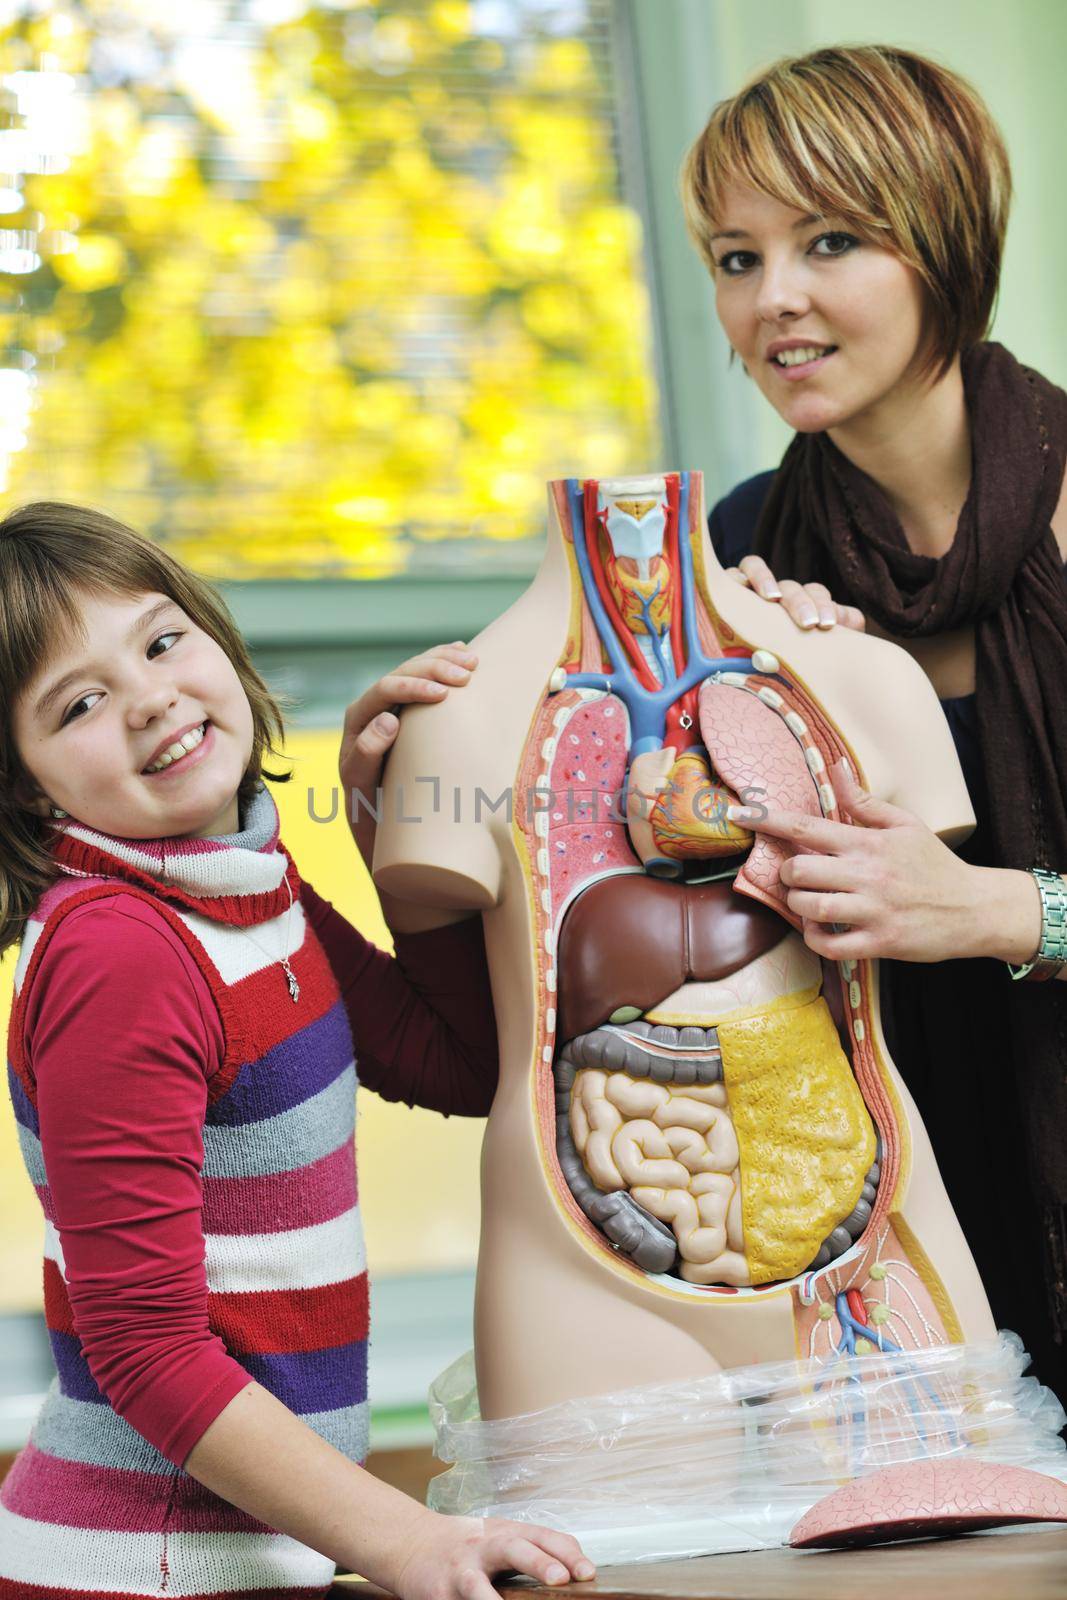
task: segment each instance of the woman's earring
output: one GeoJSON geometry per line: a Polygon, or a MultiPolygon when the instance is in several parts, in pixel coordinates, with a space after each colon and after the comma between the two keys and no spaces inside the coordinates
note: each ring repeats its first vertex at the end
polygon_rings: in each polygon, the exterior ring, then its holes
{"type": "Polygon", "coordinates": [[[54,805],[50,805],[50,813],[53,819],[61,819],[67,817],[69,813],[54,805]]]}

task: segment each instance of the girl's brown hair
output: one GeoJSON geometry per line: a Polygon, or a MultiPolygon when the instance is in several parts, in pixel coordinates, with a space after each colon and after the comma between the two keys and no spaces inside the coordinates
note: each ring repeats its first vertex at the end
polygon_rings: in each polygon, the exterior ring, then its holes
{"type": "Polygon", "coordinates": [[[681,178],[688,230],[710,271],[716,268],[710,240],[721,218],[724,189],[733,182],[764,192],[794,209],[842,218],[868,241],[890,249],[919,274],[927,290],[929,332],[927,366],[944,374],[958,353],[985,336],[995,305],[1011,191],[1010,165],[998,128],[977,92],[961,77],[925,58],[901,49],[871,45],[822,49],[802,57],[781,60],[752,79],[736,96],[718,104],[684,160],[681,178]]]}
{"type": "Polygon", "coordinates": [[[28,914],[57,873],[48,844],[48,820],[28,809],[37,788],[19,756],[14,739],[13,712],[21,691],[47,662],[60,638],[81,630],[79,596],[165,594],[227,653],[247,697],[253,716],[253,751],[238,792],[240,800],[250,799],[262,777],[284,782],[291,775],[264,771],[263,758],[276,755],[284,733],[281,707],[253,666],[246,646],[221,597],[205,582],[154,543],[101,511],[62,503],[39,502],[14,510],[0,521],[0,953],[22,936],[28,914]]]}

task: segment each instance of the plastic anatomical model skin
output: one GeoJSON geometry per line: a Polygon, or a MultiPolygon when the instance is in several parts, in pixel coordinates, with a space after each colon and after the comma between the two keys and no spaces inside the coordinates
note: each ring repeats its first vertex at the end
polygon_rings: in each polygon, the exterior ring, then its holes
{"type": "Polygon", "coordinates": [[[442,704],[406,710],[387,774],[374,863],[379,888],[423,907],[482,911],[500,1040],[501,1076],[483,1153],[483,1217],[476,1306],[476,1355],[482,1416],[511,1416],[577,1397],[763,1362],[980,1340],[995,1332],[981,1282],[938,1175],[926,1134],[881,1036],[876,963],[824,963],[804,946],[778,880],[783,848],[725,821],[733,799],[836,817],[827,769],[843,754],[872,793],[908,807],[949,843],[967,835],[974,818],[935,692],[910,657],[890,644],[843,629],[802,635],[785,615],[723,575],[708,542],[698,474],[550,485],[546,560],[529,590],[474,643],[481,663],[469,686],[442,704]]]}

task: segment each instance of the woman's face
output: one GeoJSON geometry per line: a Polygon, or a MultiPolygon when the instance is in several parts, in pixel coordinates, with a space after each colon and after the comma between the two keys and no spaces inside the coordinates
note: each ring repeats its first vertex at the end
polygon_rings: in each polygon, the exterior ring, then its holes
{"type": "Polygon", "coordinates": [[[917,369],[924,328],[924,290],[919,274],[886,249],[862,241],[839,220],[805,214],[747,186],[729,186],[713,239],[717,312],[727,336],[749,374],[789,426],[798,432],[849,431],[850,425],[876,423],[900,402],[911,403],[922,385],[917,369]]]}
{"type": "Polygon", "coordinates": [[[14,732],[20,758],[44,797],[34,807],[47,816],[49,801],[92,829],[127,838],[208,836],[238,829],[237,791],[251,755],[254,722],[247,698],[227,653],[174,603],[158,592],[134,596],[82,597],[81,612],[84,636],[58,648],[20,695],[14,710],[14,732]]]}

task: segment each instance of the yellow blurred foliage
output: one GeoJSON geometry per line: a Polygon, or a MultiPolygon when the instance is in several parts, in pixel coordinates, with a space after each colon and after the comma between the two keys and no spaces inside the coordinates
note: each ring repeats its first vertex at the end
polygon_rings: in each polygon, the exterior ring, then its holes
{"type": "Polygon", "coordinates": [[[61,169],[26,175],[22,187],[37,220],[42,266],[21,278],[0,275],[4,363],[37,372],[27,443],[7,464],[8,497],[90,500],[143,527],[216,576],[383,576],[404,570],[428,543],[452,538],[514,540],[540,531],[545,477],[651,466],[657,454],[656,398],[638,219],[620,200],[611,121],[610,65],[597,43],[608,0],[585,0],[594,25],[563,38],[519,0],[520,34],[478,35],[480,8],[462,0],[322,1],[283,25],[243,23],[239,42],[162,4],[54,0],[47,14],[0,23],[0,61],[6,69],[76,73],[78,109],[61,169]]]}
{"type": "Polygon", "coordinates": [[[128,271],[128,255],[121,242],[112,236],[98,233],[81,233],[78,238],[76,250],[61,254],[54,259],[54,269],[60,280],[85,294],[122,282],[128,271]]]}

